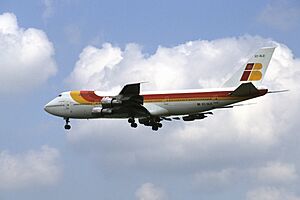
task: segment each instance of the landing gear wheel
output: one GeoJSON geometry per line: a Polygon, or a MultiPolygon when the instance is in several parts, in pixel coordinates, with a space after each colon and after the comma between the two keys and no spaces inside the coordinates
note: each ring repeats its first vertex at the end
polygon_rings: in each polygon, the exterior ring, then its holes
{"type": "Polygon", "coordinates": [[[67,130],[71,129],[71,125],[67,124],[63,127],[67,130]]]}
{"type": "Polygon", "coordinates": [[[136,128],[137,127],[137,123],[135,121],[134,117],[129,117],[128,120],[128,124],[129,122],[132,128],[136,128]]]}
{"type": "Polygon", "coordinates": [[[157,123],[158,128],[161,128],[162,126],[162,124],[161,123],[157,123]]]}
{"type": "Polygon", "coordinates": [[[153,131],[157,131],[158,130],[158,126],[157,125],[153,125],[152,128],[153,131]]]}
{"type": "Polygon", "coordinates": [[[137,123],[131,123],[131,127],[134,128],[136,128],[137,127],[137,123]]]}
{"type": "Polygon", "coordinates": [[[128,123],[132,123],[131,124],[135,122],[134,118],[130,117],[128,120],[128,123]]]}
{"type": "Polygon", "coordinates": [[[67,131],[68,130],[71,129],[71,125],[69,125],[70,121],[69,122],[69,118],[65,118],[66,123],[64,127],[67,131]]]}

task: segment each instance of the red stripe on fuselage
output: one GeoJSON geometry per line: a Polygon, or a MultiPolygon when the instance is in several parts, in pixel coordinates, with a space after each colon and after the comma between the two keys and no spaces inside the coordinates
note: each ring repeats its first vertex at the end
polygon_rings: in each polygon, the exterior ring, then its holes
{"type": "Polygon", "coordinates": [[[145,100],[149,100],[162,99],[166,98],[169,99],[188,98],[206,98],[211,97],[209,98],[218,97],[228,97],[231,91],[220,91],[218,92],[204,92],[186,93],[178,93],[160,94],[151,94],[143,95],[145,100]]]}
{"type": "Polygon", "coordinates": [[[101,97],[97,95],[96,95],[94,91],[80,91],[80,95],[86,100],[90,102],[101,102],[99,101],[103,98],[101,97]]]}

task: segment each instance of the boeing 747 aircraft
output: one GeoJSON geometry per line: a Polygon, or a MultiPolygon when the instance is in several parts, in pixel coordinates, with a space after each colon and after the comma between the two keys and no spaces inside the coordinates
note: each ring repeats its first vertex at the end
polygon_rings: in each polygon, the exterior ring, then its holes
{"type": "Polygon", "coordinates": [[[211,110],[221,108],[229,108],[233,107],[235,103],[262,96],[268,93],[268,89],[260,86],[267,69],[275,48],[262,48],[224,84],[222,88],[214,89],[187,90],[175,91],[140,92],[140,83],[126,84],[118,95],[104,95],[104,93],[99,91],[69,91],[61,93],[44,107],[45,111],[53,115],[61,117],[65,120],[65,129],[70,129],[70,118],[80,119],[103,118],[122,118],[127,119],[133,129],[137,127],[137,120],[141,125],[150,126],[155,131],[162,127],[162,120],[168,121],[181,119],[184,121],[191,121],[203,119],[212,114],[211,110]]]}

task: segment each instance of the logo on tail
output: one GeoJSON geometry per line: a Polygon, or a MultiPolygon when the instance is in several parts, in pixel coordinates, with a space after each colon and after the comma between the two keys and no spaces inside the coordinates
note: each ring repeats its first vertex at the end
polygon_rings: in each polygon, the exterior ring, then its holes
{"type": "Polygon", "coordinates": [[[240,69],[235,73],[233,75],[229,80],[225,82],[224,87],[236,87],[246,82],[252,82],[252,83],[255,87],[260,86],[265,75],[271,59],[274,51],[276,47],[269,47],[267,48],[262,48],[257,51],[248,61],[246,65],[242,65],[240,69]]]}
{"type": "Polygon", "coordinates": [[[262,79],[262,71],[261,73],[262,67],[263,67],[261,63],[248,63],[246,66],[245,70],[244,71],[240,80],[241,81],[258,81],[262,79]]]}

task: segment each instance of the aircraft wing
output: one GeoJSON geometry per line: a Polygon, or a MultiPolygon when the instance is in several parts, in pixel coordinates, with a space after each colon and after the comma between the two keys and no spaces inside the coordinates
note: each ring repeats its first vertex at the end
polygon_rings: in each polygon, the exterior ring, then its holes
{"type": "Polygon", "coordinates": [[[122,102],[120,106],[120,110],[122,110],[128,113],[128,115],[133,117],[146,116],[150,116],[150,114],[148,110],[143,106],[144,99],[142,95],[140,95],[140,83],[135,83],[131,84],[128,84],[124,86],[120,92],[115,98],[121,102],[122,102]]]}
{"type": "Polygon", "coordinates": [[[140,95],[140,83],[135,83],[131,84],[128,84],[124,86],[120,92],[115,98],[125,103],[134,103],[142,105],[144,100],[143,98],[144,97],[140,95]]]}
{"type": "Polygon", "coordinates": [[[132,96],[139,95],[140,93],[140,83],[134,83],[132,84],[128,84],[123,87],[119,94],[119,95],[126,96],[132,96]]]}

